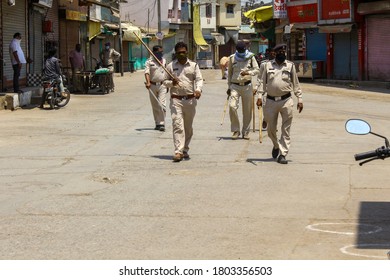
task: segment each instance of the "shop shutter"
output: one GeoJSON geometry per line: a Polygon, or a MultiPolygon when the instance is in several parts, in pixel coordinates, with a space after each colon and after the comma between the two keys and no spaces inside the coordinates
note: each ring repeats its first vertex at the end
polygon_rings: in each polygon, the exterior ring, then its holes
{"type": "Polygon", "coordinates": [[[66,68],[70,68],[69,55],[70,51],[74,49],[76,44],[80,42],[80,24],[78,21],[66,20],[62,19],[59,23],[60,31],[59,46],[59,50],[58,57],[61,61],[62,67],[66,68]]]}
{"type": "Polygon", "coordinates": [[[306,59],[309,60],[315,60],[326,61],[327,57],[327,50],[326,33],[320,33],[318,32],[318,28],[312,29],[307,29],[306,34],[306,59]]]}
{"type": "Polygon", "coordinates": [[[43,59],[44,54],[43,43],[43,35],[42,31],[43,15],[37,11],[33,11],[31,20],[32,24],[30,26],[30,34],[34,35],[29,37],[30,51],[30,56],[34,62],[31,63],[30,72],[34,74],[41,74],[43,67],[43,59]]]}
{"type": "Polygon", "coordinates": [[[390,41],[390,16],[371,16],[367,18],[367,72],[368,80],[389,81],[390,79],[390,49],[388,45],[390,41]]]}
{"type": "MultiPolygon", "coordinates": [[[[13,71],[9,53],[9,45],[13,38],[13,35],[17,32],[21,33],[22,37],[21,47],[27,59],[28,54],[26,46],[27,46],[26,18],[26,1],[16,1],[16,4],[13,6],[9,6],[6,1],[1,1],[2,9],[3,38],[3,52],[4,66],[3,73],[7,80],[13,80],[13,71]]],[[[22,67],[20,79],[26,78],[26,67],[22,67]]]]}
{"type": "Polygon", "coordinates": [[[4,59],[3,44],[3,28],[1,22],[2,8],[2,4],[0,4],[0,92],[3,91],[4,86],[3,75],[3,70],[4,64],[3,57],[4,59]]]}
{"type": "Polygon", "coordinates": [[[337,79],[356,80],[358,79],[358,49],[357,30],[353,28],[350,33],[338,33],[334,34],[334,69],[333,78],[337,79]]]}

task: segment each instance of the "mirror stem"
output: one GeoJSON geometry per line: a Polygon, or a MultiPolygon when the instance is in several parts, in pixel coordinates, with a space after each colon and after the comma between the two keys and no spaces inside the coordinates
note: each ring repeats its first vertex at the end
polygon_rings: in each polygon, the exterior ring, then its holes
{"type": "Polygon", "coordinates": [[[377,134],[373,132],[369,132],[369,133],[379,137],[385,139],[385,144],[387,148],[390,146],[389,141],[387,138],[381,135],[377,134]]]}

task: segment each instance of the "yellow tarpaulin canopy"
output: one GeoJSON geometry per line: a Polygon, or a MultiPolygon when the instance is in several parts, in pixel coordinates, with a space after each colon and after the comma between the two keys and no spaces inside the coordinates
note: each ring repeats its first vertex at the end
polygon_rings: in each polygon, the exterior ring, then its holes
{"type": "Polygon", "coordinates": [[[141,29],[128,23],[123,23],[122,21],[122,27],[123,35],[122,40],[124,41],[128,41],[137,42],[139,41],[137,37],[135,36],[134,31],[140,38],[141,36],[141,29]]]}
{"type": "Polygon", "coordinates": [[[250,19],[254,22],[260,23],[271,19],[273,18],[273,10],[272,5],[268,5],[270,6],[264,6],[257,8],[253,10],[250,10],[244,13],[244,16],[250,19]]]}
{"type": "Polygon", "coordinates": [[[88,22],[89,36],[89,40],[91,40],[95,37],[101,33],[101,23],[99,22],[90,21],[88,22]]]}
{"type": "Polygon", "coordinates": [[[193,36],[196,44],[202,48],[203,47],[208,47],[208,45],[204,38],[201,30],[200,21],[200,12],[199,5],[194,5],[193,19],[193,36]]]}

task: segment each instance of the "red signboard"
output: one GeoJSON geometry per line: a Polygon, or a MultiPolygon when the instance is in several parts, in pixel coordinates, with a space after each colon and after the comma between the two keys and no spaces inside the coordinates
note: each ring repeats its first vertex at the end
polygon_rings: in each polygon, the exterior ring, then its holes
{"type": "Polygon", "coordinates": [[[290,23],[296,23],[313,22],[317,22],[318,18],[318,8],[317,3],[313,3],[315,4],[311,4],[292,6],[288,6],[288,14],[290,21],[290,23]]]}
{"type": "Polygon", "coordinates": [[[351,7],[350,0],[322,0],[321,3],[321,18],[322,20],[341,19],[347,19],[351,18],[351,7]]]}
{"type": "Polygon", "coordinates": [[[274,0],[273,7],[273,17],[274,19],[278,19],[287,18],[287,0],[274,0]]]}

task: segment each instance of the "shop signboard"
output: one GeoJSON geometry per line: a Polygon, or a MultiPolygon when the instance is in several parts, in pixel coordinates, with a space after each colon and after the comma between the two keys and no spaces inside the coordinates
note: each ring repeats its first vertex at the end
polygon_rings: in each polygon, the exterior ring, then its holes
{"type": "Polygon", "coordinates": [[[331,23],[336,23],[351,22],[352,18],[351,7],[351,0],[320,0],[319,3],[320,7],[319,12],[319,21],[324,23],[333,22],[331,23]]]}
{"type": "Polygon", "coordinates": [[[318,7],[317,3],[310,3],[312,4],[308,4],[296,5],[288,6],[288,12],[290,23],[300,23],[313,22],[317,22],[318,20],[318,7]]]}
{"type": "Polygon", "coordinates": [[[274,0],[273,3],[273,18],[276,19],[280,19],[287,18],[287,0],[274,0]]]}

